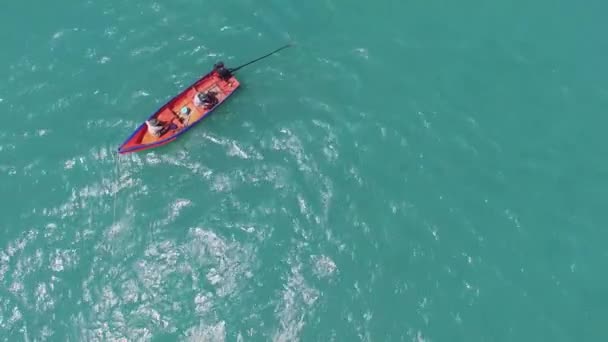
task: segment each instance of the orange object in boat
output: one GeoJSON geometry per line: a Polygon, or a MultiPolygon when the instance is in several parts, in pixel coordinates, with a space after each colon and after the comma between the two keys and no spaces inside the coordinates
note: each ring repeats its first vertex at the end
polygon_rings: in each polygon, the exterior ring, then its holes
{"type": "Polygon", "coordinates": [[[140,151],[161,146],[172,142],[198,123],[224,102],[227,98],[233,94],[240,85],[237,79],[232,75],[226,81],[220,77],[216,70],[214,70],[201,78],[170,100],[155,112],[132,133],[119,148],[118,152],[122,154],[140,151]],[[205,93],[207,92],[214,93],[218,101],[213,107],[209,108],[199,105],[195,101],[195,97],[199,93],[205,93]],[[158,120],[162,124],[163,128],[160,135],[155,135],[149,132],[147,122],[154,119],[158,120]]]}

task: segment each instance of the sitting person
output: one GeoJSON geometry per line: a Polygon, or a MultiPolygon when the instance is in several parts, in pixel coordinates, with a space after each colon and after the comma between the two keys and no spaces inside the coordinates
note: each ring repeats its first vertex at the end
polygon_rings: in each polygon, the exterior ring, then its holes
{"type": "Polygon", "coordinates": [[[185,106],[183,107],[182,107],[178,116],[178,120],[179,119],[181,123],[184,123],[184,120],[189,119],[190,113],[191,115],[191,110],[189,107],[185,106]]]}
{"type": "Polygon", "coordinates": [[[170,127],[166,125],[157,119],[156,118],[152,118],[152,119],[146,121],[146,122],[148,133],[157,137],[160,137],[170,129],[170,127]]]}
{"type": "Polygon", "coordinates": [[[219,76],[222,80],[227,81],[232,77],[232,73],[229,69],[225,68],[224,64],[221,60],[214,65],[214,70],[219,76]]]}
{"type": "Polygon", "coordinates": [[[197,106],[202,106],[207,109],[211,108],[218,104],[219,102],[215,92],[214,92],[208,91],[210,92],[200,93],[200,92],[195,95],[194,100],[194,104],[197,106]]]}

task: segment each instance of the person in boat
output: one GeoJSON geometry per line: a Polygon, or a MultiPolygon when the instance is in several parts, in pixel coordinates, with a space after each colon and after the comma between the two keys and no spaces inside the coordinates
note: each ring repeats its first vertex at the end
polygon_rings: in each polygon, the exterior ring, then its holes
{"type": "Polygon", "coordinates": [[[146,121],[146,122],[148,133],[157,137],[161,136],[168,131],[170,127],[169,126],[164,124],[156,118],[152,118],[152,119],[146,121]]]}
{"type": "Polygon", "coordinates": [[[219,76],[222,80],[227,81],[232,77],[232,74],[230,70],[225,67],[223,62],[219,61],[214,65],[214,69],[215,71],[219,76]]]}
{"type": "Polygon", "coordinates": [[[219,99],[217,97],[215,92],[210,91],[202,93],[200,92],[195,95],[194,102],[196,106],[202,106],[207,109],[211,108],[218,104],[219,103],[219,99]]]}
{"type": "Polygon", "coordinates": [[[183,106],[181,109],[179,115],[178,113],[178,118],[181,123],[184,123],[185,120],[189,119],[189,117],[191,113],[191,109],[187,106],[183,106]]]}

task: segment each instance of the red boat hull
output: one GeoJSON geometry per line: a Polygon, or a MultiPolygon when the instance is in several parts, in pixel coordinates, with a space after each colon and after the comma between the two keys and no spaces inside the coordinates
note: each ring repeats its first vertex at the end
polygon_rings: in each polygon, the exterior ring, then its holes
{"type": "Polygon", "coordinates": [[[170,128],[160,136],[156,136],[148,132],[147,126],[144,121],[125,141],[119,148],[118,152],[122,154],[141,151],[159,147],[174,141],[180,136],[186,132],[217,108],[233,94],[238,88],[240,84],[234,76],[227,80],[221,79],[217,73],[213,71],[202,77],[170,100],[149,117],[147,120],[155,118],[162,122],[170,128]],[[214,91],[219,101],[213,108],[207,109],[197,105],[193,102],[194,98],[198,92],[205,92],[210,90],[214,91]],[[180,112],[183,107],[187,107],[191,110],[189,116],[183,116],[180,112]]]}

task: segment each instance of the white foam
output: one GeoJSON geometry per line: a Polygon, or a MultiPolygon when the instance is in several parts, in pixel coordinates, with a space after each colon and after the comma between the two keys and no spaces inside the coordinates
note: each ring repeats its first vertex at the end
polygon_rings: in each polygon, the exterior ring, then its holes
{"type": "Polygon", "coordinates": [[[183,209],[190,206],[192,203],[190,200],[186,199],[176,199],[170,206],[170,211],[167,217],[161,221],[161,225],[166,225],[170,223],[175,221],[180,214],[183,209]]]}
{"type": "Polygon", "coordinates": [[[129,279],[122,284],[121,289],[122,294],[121,297],[123,304],[134,303],[138,303],[140,295],[141,289],[139,288],[135,279],[129,279]]]}
{"type": "Polygon", "coordinates": [[[183,41],[190,41],[194,40],[195,37],[191,35],[190,35],[183,34],[178,37],[178,40],[183,41]]]}
{"type": "Polygon", "coordinates": [[[219,236],[214,232],[200,228],[193,228],[189,233],[191,237],[186,249],[188,256],[193,260],[192,269],[197,269],[201,267],[209,267],[204,277],[216,288],[215,294],[220,297],[224,297],[233,294],[241,284],[246,281],[241,276],[249,271],[249,265],[248,261],[252,256],[248,249],[235,242],[230,242],[219,236]]]}
{"type": "Polygon", "coordinates": [[[198,314],[202,314],[210,311],[210,310],[213,306],[213,294],[211,293],[199,293],[195,296],[194,300],[195,306],[195,310],[198,314]]]}
{"type": "Polygon", "coordinates": [[[360,56],[364,58],[365,59],[369,59],[369,52],[367,48],[356,48],[354,51],[360,56]]]}
{"type": "Polygon", "coordinates": [[[226,339],[226,329],[224,320],[212,325],[207,325],[202,322],[197,326],[191,328],[187,330],[186,335],[187,341],[198,342],[204,341],[207,342],[224,342],[226,339]]]}
{"type": "Polygon", "coordinates": [[[106,28],[104,31],[104,35],[108,37],[111,37],[116,34],[117,30],[117,28],[115,27],[109,27],[111,28],[106,28]]]}
{"type": "Polygon", "coordinates": [[[65,169],[69,169],[73,168],[74,164],[75,166],[75,160],[73,159],[71,159],[69,160],[64,163],[64,167],[65,169]]]}
{"type": "Polygon", "coordinates": [[[215,176],[212,184],[212,188],[214,191],[221,192],[226,192],[231,191],[233,187],[232,180],[229,176],[221,174],[215,176]]]}
{"type": "Polygon", "coordinates": [[[249,155],[242,150],[238,145],[236,142],[232,142],[231,146],[230,144],[229,153],[227,153],[231,156],[237,156],[243,159],[249,159],[249,155]]]}
{"type": "Polygon", "coordinates": [[[14,294],[17,295],[24,289],[24,286],[22,282],[17,281],[13,281],[10,287],[9,286],[9,291],[14,294]]]}
{"type": "Polygon", "coordinates": [[[11,326],[22,319],[22,315],[19,309],[15,306],[12,311],[12,314],[8,321],[9,325],[11,326]]]}
{"type": "Polygon", "coordinates": [[[131,55],[133,56],[137,56],[146,53],[152,54],[159,51],[169,43],[165,41],[156,46],[149,46],[137,48],[131,51],[131,55]]]}
{"type": "Polygon", "coordinates": [[[309,173],[316,169],[316,165],[311,161],[309,159],[304,152],[303,144],[297,136],[291,133],[290,129],[282,129],[281,132],[287,135],[287,138],[279,137],[272,137],[272,148],[276,150],[281,150],[286,151],[295,158],[299,168],[301,171],[309,173]]]}
{"type": "Polygon", "coordinates": [[[318,277],[323,278],[330,276],[336,271],[337,267],[334,261],[330,258],[324,255],[313,255],[312,257],[314,264],[314,272],[318,277]]]}
{"type": "Polygon", "coordinates": [[[57,255],[51,264],[51,269],[55,271],[55,272],[59,272],[63,271],[64,267],[63,265],[63,261],[60,256],[57,255]]]}
{"type": "Polygon", "coordinates": [[[40,282],[36,288],[35,292],[36,300],[36,310],[40,312],[46,311],[54,306],[54,302],[50,296],[49,296],[46,284],[40,282]]]}
{"type": "Polygon", "coordinates": [[[52,37],[52,39],[57,39],[61,38],[64,34],[64,31],[59,31],[55,33],[54,33],[52,37]]]}
{"type": "Polygon", "coordinates": [[[301,273],[301,265],[299,264],[291,267],[291,273],[284,287],[281,300],[276,310],[280,325],[278,329],[273,335],[272,340],[276,342],[298,341],[300,333],[305,324],[305,318],[307,313],[311,312],[311,308],[320,295],[318,291],[307,284],[301,273]]]}

